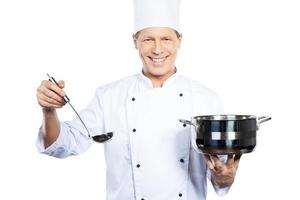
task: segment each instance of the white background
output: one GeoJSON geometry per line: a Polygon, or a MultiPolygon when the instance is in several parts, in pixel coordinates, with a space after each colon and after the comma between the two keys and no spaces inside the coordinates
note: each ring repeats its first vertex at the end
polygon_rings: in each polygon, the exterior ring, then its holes
{"type": "MultiPolygon", "coordinates": [[[[85,199],[94,200],[105,199],[105,166],[102,145],[95,145],[83,155],[61,160],[38,154],[35,147],[37,132],[42,120],[41,110],[36,101],[36,89],[47,73],[51,73],[55,77],[66,81],[66,92],[78,110],[83,109],[91,99],[97,86],[111,82],[140,71],[141,65],[137,52],[133,47],[131,36],[133,31],[133,17],[132,0],[122,0],[99,1],[91,0],[81,1],[75,0],[0,0],[0,85],[1,89],[0,140],[0,182],[1,188],[0,199],[45,199],[85,199]]],[[[274,119],[261,125],[258,135],[258,145],[255,151],[242,157],[236,180],[229,193],[223,200],[270,199],[298,199],[299,167],[299,87],[300,83],[298,69],[300,65],[300,11],[299,1],[285,0],[253,0],[249,1],[231,0],[198,1],[194,0],[182,1],[181,24],[183,35],[183,42],[177,62],[178,71],[199,81],[219,93],[223,100],[227,112],[239,114],[270,115],[274,119]]],[[[72,110],[66,107],[59,111],[61,121],[73,118],[72,110]]],[[[210,184],[208,188],[208,199],[218,199],[210,184]]]]}

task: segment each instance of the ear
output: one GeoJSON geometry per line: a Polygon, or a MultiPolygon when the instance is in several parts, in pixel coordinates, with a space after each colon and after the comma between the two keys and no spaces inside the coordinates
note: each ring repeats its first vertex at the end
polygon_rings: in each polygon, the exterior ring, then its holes
{"type": "Polygon", "coordinates": [[[178,49],[180,49],[181,45],[182,38],[182,34],[180,34],[180,37],[178,39],[178,49]]]}
{"type": "Polygon", "coordinates": [[[139,49],[137,47],[137,39],[134,33],[132,36],[134,44],[135,49],[139,49]]]}

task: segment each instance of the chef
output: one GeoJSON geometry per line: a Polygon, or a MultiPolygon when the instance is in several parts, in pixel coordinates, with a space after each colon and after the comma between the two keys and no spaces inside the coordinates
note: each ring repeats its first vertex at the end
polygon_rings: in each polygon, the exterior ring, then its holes
{"type": "MultiPolygon", "coordinates": [[[[207,186],[207,179],[211,181],[216,192],[220,195],[226,194],[234,180],[240,157],[228,156],[229,157],[204,156],[194,150],[191,140],[191,127],[179,122],[179,118],[188,118],[192,116],[210,114],[218,114],[222,112],[222,106],[219,98],[214,92],[195,81],[180,75],[175,66],[177,52],[180,47],[182,37],[179,27],[179,0],[135,0],[135,30],[133,36],[134,45],[142,62],[141,72],[98,88],[88,107],[79,113],[92,135],[110,132],[114,133],[113,137],[104,143],[104,152],[107,168],[107,200],[164,200],[168,199],[199,200],[206,200],[207,186]]],[[[77,117],[71,121],[59,122],[56,110],[66,105],[63,100],[65,93],[63,89],[65,85],[63,81],[58,81],[58,86],[45,79],[37,89],[38,104],[42,107],[44,119],[38,136],[37,145],[39,152],[52,156],[60,158],[81,154],[95,142],[87,137],[87,132],[77,117]]]]}

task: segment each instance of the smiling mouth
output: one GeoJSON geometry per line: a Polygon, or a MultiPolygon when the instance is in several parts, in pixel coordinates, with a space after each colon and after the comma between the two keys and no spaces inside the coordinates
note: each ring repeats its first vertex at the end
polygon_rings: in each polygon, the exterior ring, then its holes
{"type": "Polygon", "coordinates": [[[149,57],[148,55],[148,58],[154,63],[158,63],[156,64],[162,63],[166,60],[168,56],[164,57],[157,58],[149,57]]]}

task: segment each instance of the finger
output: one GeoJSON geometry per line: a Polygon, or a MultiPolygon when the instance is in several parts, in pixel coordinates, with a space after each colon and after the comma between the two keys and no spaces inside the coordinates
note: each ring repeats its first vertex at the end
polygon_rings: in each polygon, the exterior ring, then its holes
{"type": "Polygon", "coordinates": [[[56,93],[50,90],[46,90],[48,91],[45,91],[44,95],[51,99],[53,99],[58,102],[62,104],[64,104],[64,102],[63,98],[56,93]]]}
{"type": "Polygon", "coordinates": [[[49,98],[54,99],[59,102],[63,103],[63,101],[64,101],[62,97],[57,94],[57,93],[52,90],[47,88],[47,87],[42,86],[38,89],[38,93],[40,93],[48,97],[49,98]]]}
{"type": "Polygon", "coordinates": [[[38,101],[39,105],[44,108],[50,109],[55,108],[60,108],[64,105],[61,104],[53,103],[51,103],[45,100],[40,98],[38,101]]]}
{"type": "Polygon", "coordinates": [[[65,82],[62,80],[61,79],[58,83],[58,85],[62,90],[65,86],[65,82]]]}
{"type": "Polygon", "coordinates": [[[235,155],[234,161],[234,165],[237,170],[242,154],[241,156],[241,154],[239,155],[235,155]]]}
{"type": "Polygon", "coordinates": [[[211,161],[210,156],[208,155],[204,155],[204,156],[206,160],[207,161],[211,161]]]}
{"type": "Polygon", "coordinates": [[[214,165],[216,170],[218,171],[222,170],[223,166],[223,164],[219,158],[215,155],[211,155],[212,160],[213,160],[215,165],[214,165]]]}
{"type": "Polygon", "coordinates": [[[228,155],[226,165],[229,166],[233,166],[234,165],[234,161],[233,154],[229,154],[231,155],[228,155]]]}
{"type": "Polygon", "coordinates": [[[61,108],[62,106],[49,103],[49,102],[42,100],[40,100],[39,103],[43,108],[61,108]]]}
{"type": "Polygon", "coordinates": [[[204,155],[204,156],[206,160],[207,165],[210,170],[214,171],[214,166],[211,160],[209,155],[204,155]]]}
{"type": "Polygon", "coordinates": [[[38,93],[37,96],[38,100],[40,100],[50,103],[48,104],[53,104],[63,106],[64,104],[64,102],[60,101],[55,100],[57,99],[50,98],[47,96],[41,93],[38,93]]]}
{"type": "Polygon", "coordinates": [[[236,154],[234,158],[234,160],[240,160],[242,156],[242,154],[236,154]]]}
{"type": "Polygon", "coordinates": [[[44,83],[41,85],[45,87],[49,90],[51,90],[60,96],[63,97],[65,96],[65,92],[58,86],[50,81],[45,81],[41,82],[44,83]]]}

